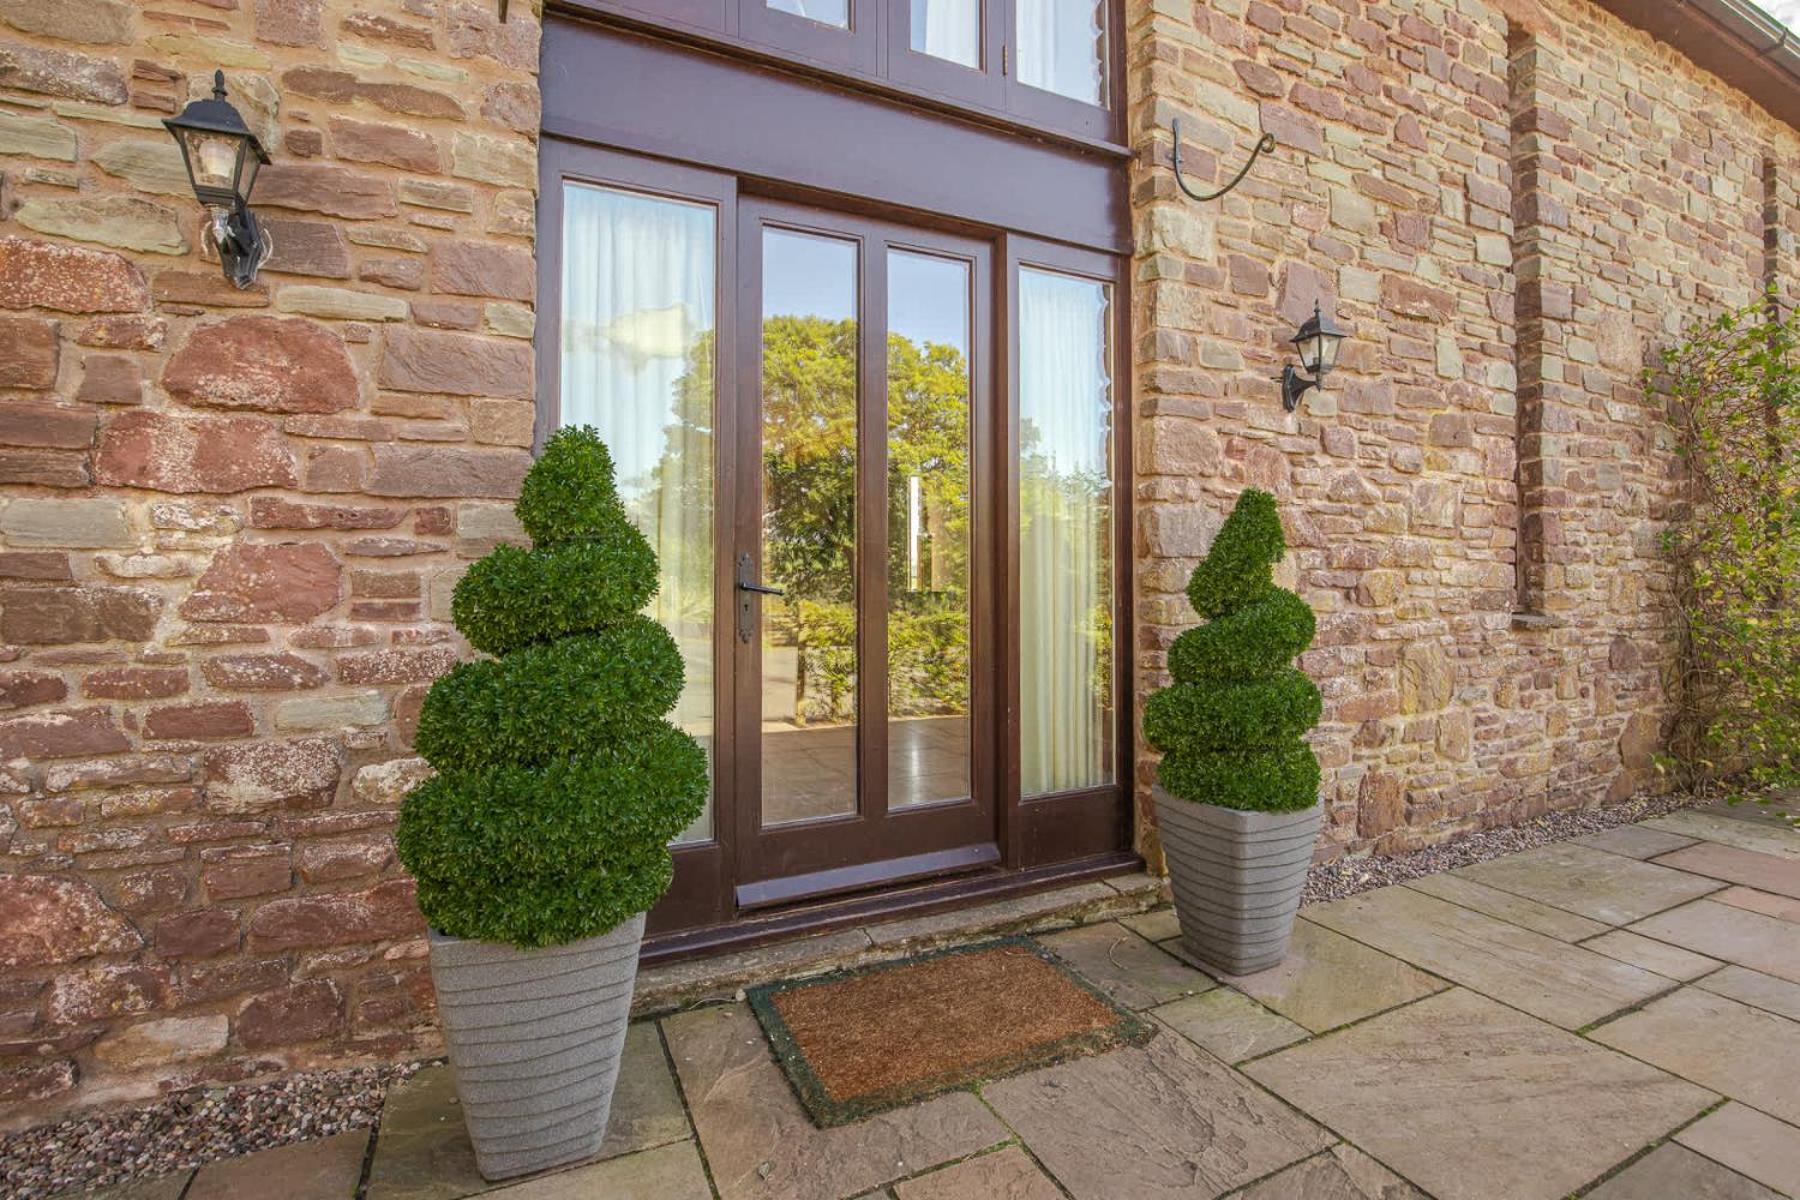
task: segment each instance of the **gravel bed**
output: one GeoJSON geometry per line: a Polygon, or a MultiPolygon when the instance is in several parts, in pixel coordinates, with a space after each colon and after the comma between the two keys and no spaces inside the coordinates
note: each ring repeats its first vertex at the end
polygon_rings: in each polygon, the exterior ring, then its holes
{"type": "MultiPolygon", "coordinates": [[[[387,1090],[412,1075],[423,1063],[302,1072],[266,1083],[181,1091],[148,1106],[73,1119],[0,1136],[0,1199],[32,1200],[195,1168],[218,1159],[375,1125],[387,1090]]],[[[1678,795],[1638,799],[1602,808],[1550,812],[1524,825],[1486,830],[1398,857],[1345,859],[1311,868],[1302,902],[1319,903],[1630,823],[1698,803],[1695,797],[1678,795]]]]}
{"type": "Polygon", "coordinates": [[[75,1118],[0,1136],[0,1196],[8,1200],[36,1200],[194,1168],[215,1160],[371,1126],[377,1122],[387,1090],[415,1073],[422,1063],[300,1072],[263,1083],[192,1089],[170,1095],[148,1106],[75,1118]]]}
{"type": "Polygon", "coordinates": [[[1679,794],[1634,799],[1606,807],[1551,811],[1527,823],[1471,833],[1443,843],[1398,856],[1348,858],[1312,867],[1304,887],[1302,904],[1315,904],[1344,898],[1357,893],[1459,868],[1502,856],[1636,822],[1704,802],[1693,795],[1679,794]]]}

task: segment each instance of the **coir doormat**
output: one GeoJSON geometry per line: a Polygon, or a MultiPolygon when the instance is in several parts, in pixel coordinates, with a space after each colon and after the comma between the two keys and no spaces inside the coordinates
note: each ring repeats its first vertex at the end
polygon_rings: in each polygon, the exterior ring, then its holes
{"type": "Polygon", "coordinates": [[[1151,1028],[1069,973],[1035,942],[1015,937],[811,979],[784,982],[753,989],[747,995],[801,1101],[820,1126],[838,1125],[987,1078],[1148,1039],[1151,1028]]]}

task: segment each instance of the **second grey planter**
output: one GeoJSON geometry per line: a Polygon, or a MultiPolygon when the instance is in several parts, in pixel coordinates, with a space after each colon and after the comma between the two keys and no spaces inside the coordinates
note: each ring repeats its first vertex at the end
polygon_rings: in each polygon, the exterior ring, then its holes
{"type": "Polygon", "coordinates": [[[1244,975],[1278,965],[1285,956],[1319,828],[1322,809],[1319,804],[1298,812],[1250,812],[1181,800],[1156,785],[1152,792],[1184,947],[1196,960],[1225,974],[1244,975]]]}
{"type": "Polygon", "coordinates": [[[642,913],[603,935],[540,950],[430,934],[430,966],[457,1091],[481,1175],[492,1181],[539,1171],[597,1156],[606,1128],[627,1029],[644,924],[642,913]]]}

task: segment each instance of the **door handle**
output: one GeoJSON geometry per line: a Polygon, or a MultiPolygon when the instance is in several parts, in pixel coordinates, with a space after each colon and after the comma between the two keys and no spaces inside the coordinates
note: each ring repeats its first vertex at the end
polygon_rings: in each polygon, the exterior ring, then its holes
{"type": "Polygon", "coordinates": [[[756,606],[753,596],[758,595],[785,596],[785,590],[762,584],[755,579],[755,565],[750,554],[746,551],[737,559],[737,572],[735,584],[738,591],[738,635],[741,641],[747,644],[754,639],[756,622],[756,606]]]}

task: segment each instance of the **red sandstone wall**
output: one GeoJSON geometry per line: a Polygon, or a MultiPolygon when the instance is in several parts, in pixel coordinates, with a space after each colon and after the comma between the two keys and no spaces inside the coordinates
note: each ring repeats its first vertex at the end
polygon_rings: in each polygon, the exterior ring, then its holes
{"type": "Polygon", "coordinates": [[[1327,696],[1316,744],[1327,771],[1327,853],[1397,850],[1559,806],[1595,803],[1653,784],[1667,658],[1666,575],[1656,550],[1679,480],[1660,406],[1638,386],[1639,368],[1691,317],[1749,302],[1771,276],[1792,292],[1794,133],[1648,37],[1578,0],[1481,3],[1240,0],[1200,5],[1133,4],[1132,89],[1138,264],[1134,314],[1138,426],[1140,688],[1162,684],[1167,643],[1194,618],[1179,590],[1234,493],[1247,483],[1274,490],[1286,503],[1295,583],[1320,614],[1319,641],[1303,662],[1327,696]],[[1318,298],[1354,333],[1328,391],[1284,415],[1273,378],[1291,355],[1283,343],[1318,298]],[[1262,128],[1283,143],[1227,200],[1201,206],[1178,196],[1166,166],[1170,117],[1182,116],[1202,171],[1223,180],[1262,128]],[[1521,515],[1514,466],[1522,450],[1530,604],[1549,620],[1514,620],[1521,515]]]}
{"type": "Polygon", "coordinates": [[[539,21],[529,0],[513,0],[505,25],[489,0],[0,0],[0,896],[0,1123],[17,1123],[53,1108],[350,1056],[400,1057],[436,1046],[419,918],[390,846],[395,806],[417,769],[406,744],[426,684],[464,652],[446,622],[448,591],[462,564],[514,531],[506,502],[529,464],[539,21]],[[274,156],[255,190],[276,254],[253,290],[232,290],[200,248],[200,215],[161,119],[207,88],[216,64],[274,156]]]}

